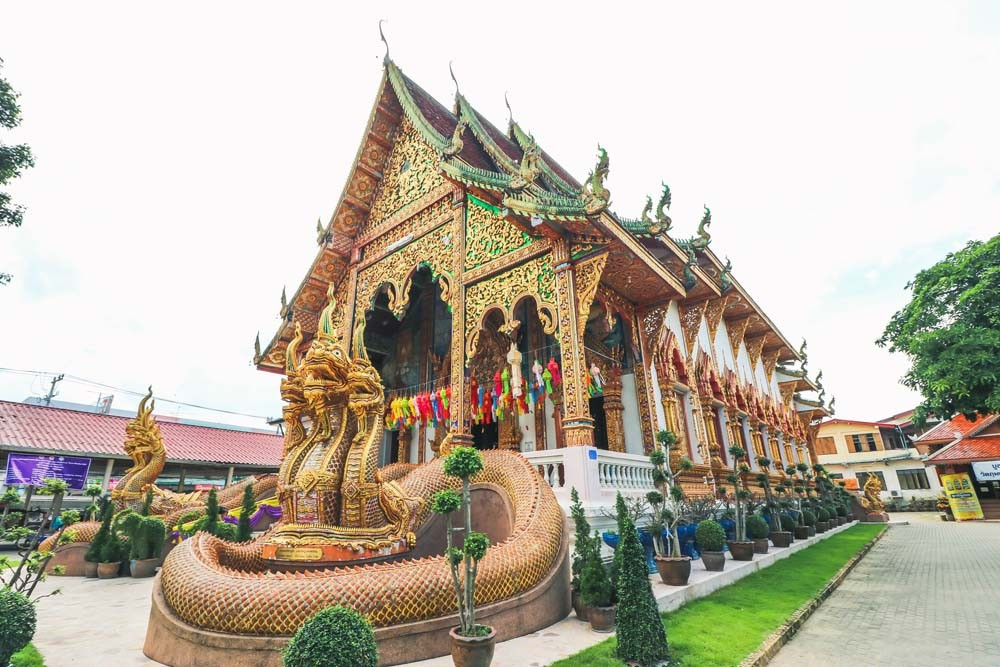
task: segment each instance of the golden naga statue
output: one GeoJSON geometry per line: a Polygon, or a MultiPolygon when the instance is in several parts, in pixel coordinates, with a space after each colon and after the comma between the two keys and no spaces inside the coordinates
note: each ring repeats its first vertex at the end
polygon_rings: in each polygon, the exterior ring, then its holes
{"type": "Polygon", "coordinates": [[[864,507],[869,514],[877,514],[885,512],[885,506],[881,499],[882,486],[879,477],[875,474],[869,473],[863,488],[863,497],[859,499],[860,504],[864,507]]]}
{"type": "Polygon", "coordinates": [[[329,300],[320,317],[316,336],[301,362],[297,360],[302,334],[299,325],[286,353],[286,377],[281,386],[286,427],[284,455],[279,473],[279,495],[284,521],[264,542],[261,554],[266,560],[316,564],[380,557],[407,551],[415,545],[414,524],[426,501],[406,496],[396,482],[382,479],[377,465],[384,427],[385,398],[380,376],[368,358],[364,343],[365,322],[360,322],[353,335],[353,357],[348,356],[340,332],[342,328],[332,283],[327,294],[329,300]],[[308,434],[303,426],[303,416],[309,419],[308,434]]]}

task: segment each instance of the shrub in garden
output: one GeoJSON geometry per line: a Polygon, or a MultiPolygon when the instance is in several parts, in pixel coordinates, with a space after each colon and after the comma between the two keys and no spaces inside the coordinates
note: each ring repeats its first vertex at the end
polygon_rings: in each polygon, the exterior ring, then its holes
{"type": "MultiPolygon", "coordinates": [[[[645,553],[639,541],[637,532],[630,516],[624,516],[624,525],[620,526],[620,541],[617,551],[621,553],[620,567],[616,588],[618,605],[616,613],[616,625],[617,641],[616,656],[626,662],[633,662],[643,667],[647,667],[668,659],[669,653],[666,635],[651,588],[645,553]]],[[[621,501],[622,497],[620,493],[617,498],[621,501]]]]}
{"type": "Polygon", "coordinates": [[[25,595],[4,587],[0,587],[0,665],[8,665],[12,655],[22,649],[33,637],[36,625],[36,615],[34,605],[25,595]]]}
{"type": "Polygon", "coordinates": [[[580,594],[587,605],[591,607],[607,608],[613,604],[613,591],[611,581],[601,559],[600,552],[600,541],[599,536],[596,532],[592,538],[588,538],[587,553],[582,564],[580,576],[580,594]]]}
{"type": "Polygon", "coordinates": [[[283,653],[283,666],[288,667],[378,667],[378,655],[373,629],[367,619],[350,607],[334,606],[322,610],[306,621],[296,632],[283,653]]]}
{"type": "Polygon", "coordinates": [[[746,521],[746,527],[747,537],[751,539],[764,539],[768,537],[769,531],[768,523],[759,514],[751,514],[746,521]]]}
{"type": "Polygon", "coordinates": [[[238,522],[235,541],[242,542],[249,542],[252,536],[251,518],[256,510],[256,501],[252,483],[245,486],[241,507],[241,511],[238,522]]]}
{"type": "Polygon", "coordinates": [[[830,513],[825,507],[821,507],[816,513],[817,517],[817,521],[822,522],[828,522],[831,517],[830,513]]]}
{"type": "Polygon", "coordinates": [[[703,551],[709,551],[718,552],[722,551],[726,541],[726,534],[724,528],[717,522],[711,519],[707,519],[700,522],[697,526],[695,532],[695,538],[697,543],[703,551]]]}
{"type": "Polygon", "coordinates": [[[571,582],[572,590],[578,593],[580,592],[580,578],[584,563],[589,552],[590,526],[585,516],[583,507],[576,488],[571,487],[571,516],[574,522],[575,536],[575,541],[571,564],[572,576],[571,582]]]}
{"type": "Polygon", "coordinates": [[[806,509],[802,511],[802,516],[803,524],[807,526],[815,526],[817,521],[817,516],[810,510],[806,509]]]}
{"type": "Polygon", "coordinates": [[[794,518],[786,514],[781,514],[780,517],[781,527],[782,531],[793,532],[798,524],[794,518]]]}
{"type": "Polygon", "coordinates": [[[102,517],[102,524],[92,540],[84,557],[85,561],[96,563],[101,561],[101,555],[104,545],[108,540],[111,533],[112,507],[109,502],[105,507],[102,517]]]}

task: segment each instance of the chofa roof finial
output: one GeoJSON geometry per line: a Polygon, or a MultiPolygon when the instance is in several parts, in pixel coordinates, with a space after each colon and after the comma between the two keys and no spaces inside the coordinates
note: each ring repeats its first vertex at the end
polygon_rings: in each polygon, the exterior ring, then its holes
{"type": "Polygon", "coordinates": [[[508,95],[508,91],[504,91],[504,96],[505,104],[509,114],[508,128],[512,130],[514,123],[513,114],[511,106],[509,102],[508,95]]]}
{"type": "Polygon", "coordinates": [[[453,61],[449,61],[449,71],[456,88],[455,93],[456,98],[460,96],[460,91],[459,84],[455,75],[453,68],[453,61]]]}
{"type": "Polygon", "coordinates": [[[385,46],[385,53],[384,57],[383,62],[386,63],[390,62],[389,47],[388,43],[385,36],[381,25],[387,21],[384,19],[379,20],[379,31],[381,40],[385,46]]]}

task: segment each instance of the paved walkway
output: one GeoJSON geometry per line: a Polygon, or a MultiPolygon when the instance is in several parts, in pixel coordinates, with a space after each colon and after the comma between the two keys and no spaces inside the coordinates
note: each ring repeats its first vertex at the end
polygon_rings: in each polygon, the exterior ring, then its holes
{"type": "Polygon", "coordinates": [[[916,520],[907,526],[893,526],[770,664],[776,667],[832,667],[929,666],[996,667],[1000,661],[1000,523],[947,523],[916,520]]]}

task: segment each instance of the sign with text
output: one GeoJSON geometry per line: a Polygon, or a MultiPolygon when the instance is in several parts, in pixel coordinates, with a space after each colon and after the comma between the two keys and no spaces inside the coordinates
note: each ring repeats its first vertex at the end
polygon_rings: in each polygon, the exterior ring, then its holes
{"type": "Polygon", "coordinates": [[[66,456],[50,456],[9,453],[4,483],[8,486],[21,485],[33,485],[40,486],[44,484],[43,480],[47,478],[59,479],[68,483],[69,488],[79,490],[85,488],[92,459],[66,456]]]}
{"type": "Polygon", "coordinates": [[[972,466],[976,479],[980,481],[1000,481],[1000,461],[988,461],[986,462],[973,462],[972,466]]]}
{"type": "Polygon", "coordinates": [[[968,473],[959,474],[948,474],[939,476],[943,485],[954,517],[956,521],[980,519],[984,518],[980,504],[968,473]]]}

